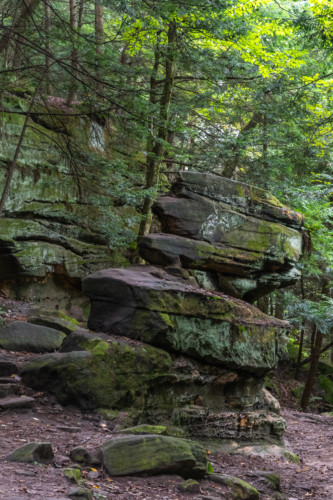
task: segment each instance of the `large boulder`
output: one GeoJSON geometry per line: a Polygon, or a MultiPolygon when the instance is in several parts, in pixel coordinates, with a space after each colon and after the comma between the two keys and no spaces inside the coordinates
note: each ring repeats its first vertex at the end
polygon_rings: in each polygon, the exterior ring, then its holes
{"type": "Polygon", "coordinates": [[[55,354],[43,355],[31,361],[24,367],[22,375],[23,381],[36,390],[48,390],[57,396],[62,403],[76,403],[84,409],[97,409],[108,418],[116,419],[119,414],[129,415],[132,425],[142,424],[137,428],[129,429],[127,419],[119,429],[132,433],[141,430],[156,433],[166,429],[167,434],[178,436],[186,435],[204,439],[243,441],[247,442],[269,440],[279,443],[285,429],[285,422],[280,415],[280,407],[274,397],[264,389],[264,378],[251,375],[242,370],[236,371],[200,362],[188,357],[173,355],[173,362],[167,353],[148,345],[122,338],[107,337],[112,342],[104,342],[106,336],[76,332],[67,337],[68,347],[76,350],[65,354],[55,354]]]}
{"type": "Polygon", "coordinates": [[[304,216],[285,207],[267,191],[252,186],[213,175],[190,172],[181,172],[172,187],[171,192],[157,200],[153,205],[152,209],[161,222],[162,234],[150,234],[143,237],[139,244],[139,252],[142,258],[153,265],[176,266],[209,274],[207,282],[218,282],[217,289],[235,297],[243,299],[251,303],[274,290],[295,284],[300,279],[300,274],[295,265],[302,255],[303,247],[303,238],[301,227],[304,220],[304,216]]]}
{"type": "Polygon", "coordinates": [[[62,342],[66,336],[65,334],[57,330],[20,321],[15,321],[5,327],[0,329],[0,347],[7,350],[14,351],[24,351],[36,353],[52,352],[60,348],[62,342]]]}
{"type": "MultiPolygon", "coordinates": [[[[301,239],[295,230],[297,237],[294,241],[295,245],[290,245],[278,237],[280,248],[275,247],[276,252],[270,252],[267,246],[259,246],[259,237],[257,241],[258,245],[257,249],[247,250],[238,247],[213,244],[203,241],[199,241],[175,235],[163,234],[151,234],[143,237],[139,244],[140,255],[148,262],[154,265],[167,266],[181,266],[188,269],[207,271],[214,271],[218,274],[219,285],[218,289],[233,296],[252,302],[276,289],[296,284],[300,277],[300,273],[294,266],[300,256],[301,244],[301,239]]],[[[256,244],[255,238],[252,243],[256,244]]]]}
{"type": "Polygon", "coordinates": [[[239,212],[244,213],[267,220],[278,221],[288,226],[298,228],[302,226],[304,222],[304,215],[294,211],[285,206],[267,190],[241,182],[221,177],[213,174],[193,172],[179,171],[177,179],[172,189],[174,193],[180,196],[188,196],[188,192],[195,193],[217,201],[225,203],[239,212]]]}
{"type": "Polygon", "coordinates": [[[221,244],[246,250],[270,254],[278,254],[287,259],[292,258],[298,259],[302,250],[302,236],[299,231],[275,222],[243,214],[231,209],[229,205],[211,200],[189,192],[188,198],[167,195],[160,198],[154,204],[153,209],[160,219],[162,232],[178,235],[197,240],[201,240],[216,244],[221,244]]]}
{"type": "Polygon", "coordinates": [[[57,396],[61,403],[75,403],[84,409],[105,408],[113,408],[117,409],[134,407],[139,410],[144,408],[146,395],[150,387],[160,378],[167,374],[171,363],[170,354],[148,345],[132,347],[127,341],[120,345],[115,339],[110,338],[111,342],[99,341],[92,350],[47,354],[35,358],[26,364],[21,374],[24,383],[37,390],[48,390],[57,396]]]}
{"type": "Polygon", "coordinates": [[[233,369],[242,369],[260,374],[274,367],[284,353],[288,323],[268,316],[255,307],[244,302],[217,292],[213,294],[202,289],[194,288],[184,279],[169,275],[163,270],[149,266],[136,266],[132,268],[100,271],[84,279],[83,290],[90,298],[92,303],[88,326],[91,330],[119,335],[140,340],[162,348],[181,352],[205,361],[233,369]]]}
{"type": "Polygon", "coordinates": [[[103,447],[103,460],[105,468],[111,476],[124,476],[142,474],[175,474],[180,475],[185,478],[200,478],[204,476],[207,470],[207,456],[205,451],[202,446],[195,442],[171,437],[151,435],[145,436],[134,436],[113,438],[105,443],[103,447]]]}

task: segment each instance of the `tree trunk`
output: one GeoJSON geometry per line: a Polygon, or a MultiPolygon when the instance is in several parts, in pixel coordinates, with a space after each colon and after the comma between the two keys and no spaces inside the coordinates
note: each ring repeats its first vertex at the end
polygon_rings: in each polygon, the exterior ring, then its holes
{"type": "Polygon", "coordinates": [[[303,323],[303,327],[300,333],[300,337],[299,346],[298,355],[295,372],[294,377],[295,380],[299,380],[299,375],[301,364],[302,351],[303,347],[304,335],[304,321],[303,323]]]}
{"type": "MultiPolygon", "coordinates": [[[[298,356],[296,365],[295,374],[294,376],[295,380],[299,380],[299,375],[301,364],[302,353],[304,337],[304,330],[305,324],[304,320],[302,325],[303,325],[302,329],[300,333],[300,341],[299,345],[298,356]]],[[[300,281],[301,289],[301,295],[303,301],[305,299],[304,282],[304,278],[302,273],[301,278],[301,283],[300,281]]]]}
{"type": "MultiPolygon", "coordinates": [[[[103,52],[104,39],[103,20],[103,9],[102,0],[95,0],[95,38],[96,46],[97,64],[97,68],[99,68],[99,59],[103,52]]],[[[98,81],[97,84],[97,89],[98,97],[103,101],[103,96],[104,88],[102,83],[98,81]]],[[[101,75],[99,69],[97,69],[97,74],[98,80],[101,75]]]]}
{"type": "Polygon", "coordinates": [[[268,314],[269,314],[269,300],[268,296],[264,296],[257,300],[257,306],[263,313],[268,314]]]}
{"type": "Polygon", "coordinates": [[[275,318],[279,319],[283,319],[284,313],[284,309],[282,300],[283,292],[280,290],[276,290],[277,293],[275,303],[275,315],[274,313],[275,318]]]}
{"type": "MultiPolygon", "coordinates": [[[[20,11],[20,15],[13,15],[13,21],[12,26],[7,29],[5,33],[0,40],[0,54],[5,50],[6,50],[11,41],[14,39],[17,33],[23,34],[28,24],[27,21],[39,4],[41,0],[24,0],[26,1],[19,0],[15,9],[17,12],[20,11]]],[[[17,50],[17,44],[16,49],[17,50]]]]}
{"type": "Polygon", "coordinates": [[[11,182],[16,165],[18,157],[23,141],[26,132],[27,126],[33,106],[35,102],[38,90],[44,78],[46,71],[46,69],[41,79],[35,90],[34,94],[30,103],[28,111],[26,115],[22,130],[15,151],[13,159],[7,172],[7,176],[5,186],[3,190],[0,202],[0,217],[1,217],[10,187],[11,182]]]}
{"type": "Polygon", "coordinates": [[[81,32],[83,19],[83,14],[85,2],[84,0],[80,0],[79,7],[78,25],[78,31],[81,32]]]}
{"type": "MultiPolygon", "coordinates": [[[[333,346],[333,340],[327,344],[322,348],[320,352],[321,354],[325,352],[330,348],[333,346]]],[[[309,357],[303,360],[300,364],[300,366],[302,366],[310,362],[311,362],[312,358],[311,354],[309,357]]]]}
{"type": "MultiPolygon", "coordinates": [[[[234,147],[235,154],[233,158],[229,160],[223,171],[223,176],[227,178],[232,178],[239,164],[240,158],[239,146],[236,144],[234,147]]],[[[259,123],[263,123],[263,118],[261,113],[254,112],[249,122],[239,133],[238,139],[241,140],[243,136],[256,127],[259,123]]]]}
{"type": "Polygon", "coordinates": [[[307,379],[301,400],[301,408],[306,409],[309,404],[310,399],[313,387],[315,383],[315,379],[317,371],[319,361],[320,357],[320,352],[322,345],[323,338],[323,334],[314,326],[315,342],[312,346],[311,353],[312,360],[311,361],[309,373],[307,379]]]}
{"type": "Polygon", "coordinates": [[[45,58],[45,63],[47,70],[47,83],[46,90],[48,96],[52,95],[52,85],[50,79],[50,75],[49,71],[51,63],[49,54],[51,50],[50,43],[51,20],[51,11],[49,1],[51,0],[45,0],[44,6],[45,20],[45,49],[46,53],[45,58]]]}
{"type": "Polygon", "coordinates": [[[75,39],[77,26],[76,5],[76,0],[69,0],[70,12],[70,22],[72,42],[73,46],[71,56],[71,62],[72,74],[70,88],[67,99],[66,104],[68,106],[70,106],[73,100],[76,100],[77,96],[76,97],[77,87],[77,78],[78,56],[78,51],[76,47],[76,41],[75,39]]]}
{"type": "MultiPolygon", "coordinates": [[[[169,110],[174,83],[175,61],[176,35],[176,23],[171,21],[168,31],[168,47],[166,53],[165,68],[165,82],[160,103],[158,125],[158,134],[156,139],[150,134],[152,141],[149,146],[147,160],[146,190],[157,186],[159,174],[160,166],[163,159],[163,155],[168,132],[168,126],[169,110]]],[[[142,214],[143,217],[140,226],[138,236],[138,243],[144,235],[149,233],[151,222],[151,207],[154,199],[151,194],[145,198],[142,214]]],[[[152,89],[152,80],[151,87],[152,89]]]]}

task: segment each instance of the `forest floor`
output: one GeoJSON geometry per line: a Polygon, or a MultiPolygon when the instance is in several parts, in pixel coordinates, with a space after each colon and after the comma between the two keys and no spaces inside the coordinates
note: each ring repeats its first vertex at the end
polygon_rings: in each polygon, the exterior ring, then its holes
{"type": "MultiPolygon", "coordinates": [[[[75,406],[61,406],[53,395],[46,393],[36,392],[22,385],[19,377],[15,375],[14,396],[35,397],[34,408],[8,409],[0,412],[0,499],[13,500],[31,500],[68,499],[68,491],[75,486],[63,474],[62,469],[73,464],[68,456],[71,449],[80,445],[90,450],[98,449],[106,441],[117,435],[113,431],[111,422],[104,421],[98,414],[83,412],[75,406]],[[51,442],[55,455],[54,463],[48,466],[8,462],[4,458],[12,451],[25,443],[34,441],[51,442]]],[[[240,478],[256,487],[259,491],[261,500],[272,500],[276,498],[272,489],[258,473],[262,471],[280,474],[281,482],[282,498],[287,500],[326,499],[333,499],[333,418],[328,415],[320,415],[316,409],[311,412],[303,413],[299,412],[297,402],[290,394],[290,389],[280,377],[279,387],[281,391],[280,401],[282,406],[281,412],[287,423],[285,437],[287,444],[300,458],[300,463],[296,464],[284,458],[252,456],[237,454],[228,455],[212,452],[208,457],[216,473],[228,474],[240,478]]],[[[207,480],[200,480],[200,493],[183,494],[179,492],[178,487],[184,480],[178,476],[132,477],[110,478],[102,466],[83,467],[84,488],[91,489],[96,500],[125,500],[137,498],[141,500],[179,500],[204,498],[208,499],[229,498],[223,486],[207,480]]],[[[14,319],[24,319],[24,304],[18,312],[17,305],[6,316],[7,323],[14,319]]],[[[19,367],[35,354],[12,353],[19,367]]],[[[0,349],[0,354],[7,352],[0,349]]]]}
{"type": "MultiPolygon", "coordinates": [[[[8,500],[40,500],[68,498],[66,494],[73,486],[62,473],[62,469],[71,464],[69,453],[72,448],[81,445],[91,450],[98,448],[106,441],[117,435],[113,433],[111,425],[93,413],[82,413],[77,407],[71,406],[62,407],[52,395],[45,393],[37,393],[22,385],[18,379],[14,389],[17,396],[30,396],[35,398],[34,409],[10,409],[0,413],[0,498],[8,500]],[[7,454],[27,442],[33,441],[51,442],[55,453],[54,465],[45,466],[14,463],[4,461],[7,454]],[[69,432],[62,427],[76,428],[76,432],[69,432]]],[[[290,447],[300,457],[300,465],[283,458],[211,453],[209,457],[216,473],[230,474],[254,485],[260,492],[260,500],[274,499],[273,492],[257,475],[258,471],[274,472],[280,475],[283,498],[300,500],[309,498],[326,499],[333,498],[333,418],[312,413],[301,413],[290,407],[282,409],[282,414],[288,425],[285,437],[290,447]]],[[[92,490],[96,499],[121,500],[136,498],[143,500],[182,500],[199,498],[198,494],[180,494],[177,487],[184,479],[176,476],[110,478],[102,467],[95,466],[96,471],[89,467],[83,469],[83,476],[86,480],[85,487],[92,490]]],[[[216,494],[223,491],[223,487],[204,480],[200,484],[201,494],[210,497],[217,498],[216,494]],[[215,495],[210,491],[215,487],[215,495]]],[[[17,354],[17,364],[22,363],[23,359],[32,355],[17,354]]]]}

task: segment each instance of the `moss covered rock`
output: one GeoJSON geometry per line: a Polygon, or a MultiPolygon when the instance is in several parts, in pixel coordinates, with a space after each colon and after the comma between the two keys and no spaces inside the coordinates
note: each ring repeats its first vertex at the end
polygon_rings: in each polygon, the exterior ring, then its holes
{"type": "Polygon", "coordinates": [[[276,491],[281,492],[281,486],[280,475],[276,473],[260,471],[259,473],[258,471],[258,476],[263,477],[266,481],[272,488],[272,489],[276,491]]]}
{"type": "Polygon", "coordinates": [[[285,451],[287,452],[284,452],[284,457],[288,460],[292,462],[297,464],[300,463],[300,460],[297,454],[294,453],[289,451],[285,451]]]}
{"type": "Polygon", "coordinates": [[[106,469],[111,476],[121,476],[141,474],[143,473],[151,475],[158,474],[175,474],[180,475],[185,478],[199,478],[205,475],[207,468],[207,458],[205,450],[199,444],[192,441],[163,436],[148,435],[144,437],[142,436],[118,437],[106,442],[103,447],[103,460],[106,469]]]}
{"type": "Polygon", "coordinates": [[[86,331],[80,328],[78,324],[79,323],[74,321],[76,320],[70,321],[60,318],[56,318],[39,316],[37,317],[33,317],[28,319],[28,323],[43,326],[49,327],[64,333],[64,334],[68,335],[72,332],[79,330],[86,331]]]}
{"type": "Polygon", "coordinates": [[[66,468],[62,470],[62,471],[65,477],[70,481],[76,482],[77,483],[81,478],[81,471],[80,469],[70,468],[66,468]]]}
{"type": "Polygon", "coordinates": [[[167,429],[165,426],[161,426],[147,425],[143,424],[137,426],[125,429],[123,429],[119,432],[123,434],[144,435],[151,435],[155,434],[160,435],[166,435],[167,433],[167,429]]]}
{"type": "Polygon", "coordinates": [[[106,344],[104,339],[99,335],[89,332],[85,330],[76,330],[69,334],[64,341],[61,347],[60,352],[85,351],[92,351],[96,352],[104,347],[107,351],[108,347],[108,344],[106,344]]]}
{"type": "Polygon", "coordinates": [[[36,353],[52,352],[55,350],[59,349],[66,335],[58,330],[53,329],[43,326],[39,326],[19,321],[14,321],[7,326],[0,329],[0,347],[7,350],[14,351],[24,351],[36,353]]]}
{"type": "Polygon", "coordinates": [[[18,462],[35,462],[47,464],[52,463],[54,455],[51,443],[34,442],[32,443],[28,443],[18,448],[5,457],[7,461],[18,462]]]}
{"type": "Polygon", "coordinates": [[[231,247],[236,247],[243,250],[267,254],[273,254],[278,260],[284,259],[288,262],[298,260],[302,253],[302,236],[300,232],[291,228],[287,228],[281,224],[242,214],[231,209],[229,205],[217,202],[206,197],[200,196],[189,192],[187,197],[163,196],[155,202],[153,209],[158,216],[162,224],[162,233],[168,233],[192,239],[206,241],[213,244],[221,244],[231,247]]]}
{"type": "Polygon", "coordinates": [[[84,488],[78,487],[70,489],[67,493],[67,496],[72,500],[92,500],[92,491],[84,488]]]}
{"type": "Polygon", "coordinates": [[[324,375],[328,376],[333,374],[333,365],[326,363],[322,361],[319,361],[318,366],[318,372],[324,375]]]}
{"type": "Polygon", "coordinates": [[[231,487],[232,495],[232,500],[259,500],[259,494],[257,490],[252,486],[248,483],[238,478],[232,476],[221,474],[209,474],[208,478],[216,483],[224,485],[231,487]]]}
{"type": "Polygon", "coordinates": [[[180,266],[186,269],[216,274],[207,280],[198,279],[198,283],[206,288],[208,280],[210,289],[217,289],[237,298],[241,298],[252,303],[276,289],[295,284],[300,278],[300,273],[294,265],[302,257],[303,243],[301,228],[304,216],[285,207],[269,192],[218,176],[193,172],[180,173],[170,192],[156,201],[152,208],[161,223],[161,234],[148,234],[139,242],[139,252],[143,259],[154,265],[171,266],[180,266]]]}
{"type": "Polygon", "coordinates": [[[189,479],[180,484],[178,488],[180,492],[185,493],[199,493],[200,491],[200,483],[197,481],[193,479],[189,479]]]}
{"type": "Polygon", "coordinates": [[[298,385],[291,390],[292,393],[296,398],[300,403],[300,401],[302,397],[305,385],[305,383],[299,383],[298,385]]]}
{"type": "MultiPolygon", "coordinates": [[[[110,250],[110,227],[115,228],[114,235],[126,233],[129,241],[135,240],[139,215],[135,209],[119,199],[116,206],[105,187],[109,184],[111,175],[109,171],[103,176],[95,177],[95,170],[90,163],[96,160],[105,163],[105,129],[88,118],[67,115],[60,109],[49,108],[37,103],[34,110],[44,113],[29,120],[4,209],[4,218],[0,222],[0,243],[3,248],[0,265],[1,275],[0,287],[7,297],[30,302],[46,302],[69,308],[72,303],[84,304],[84,298],[80,289],[80,279],[85,275],[102,268],[126,265],[127,260],[118,249],[110,250]],[[80,158],[80,179],[79,186],[66,157],[69,148],[76,158],[80,158]],[[46,115],[50,110],[58,115],[51,118],[46,115]],[[54,278],[58,286],[58,293],[54,293],[54,278]],[[101,201],[97,205],[96,196],[101,201]],[[44,282],[42,288],[40,282],[37,278],[44,282]]],[[[2,114],[1,130],[4,139],[0,145],[0,189],[4,188],[8,164],[13,158],[17,142],[22,130],[25,118],[16,111],[27,111],[30,102],[24,98],[7,93],[1,96],[1,104],[10,111],[2,114]]],[[[112,185],[125,181],[118,174],[112,178],[112,185]]],[[[128,181],[128,191],[134,187],[128,181]]]]}
{"type": "Polygon", "coordinates": [[[171,363],[170,354],[148,345],[143,347],[139,346],[134,348],[127,344],[120,345],[115,341],[108,343],[102,341],[90,351],[78,351],[43,355],[30,361],[23,369],[22,377],[26,384],[35,389],[52,391],[62,403],[74,402],[84,409],[103,408],[123,409],[131,407],[138,410],[143,410],[145,402],[145,397],[149,388],[161,377],[167,374],[171,363]]]}
{"type": "Polygon", "coordinates": [[[286,333],[289,327],[287,322],[274,319],[264,314],[257,308],[241,301],[217,292],[213,294],[193,287],[184,279],[173,276],[158,268],[150,266],[134,266],[126,269],[111,269],[98,272],[85,278],[83,282],[83,290],[90,298],[92,303],[88,326],[91,330],[119,335],[140,340],[168,350],[175,350],[217,365],[223,365],[232,369],[238,368],[259,373],[266,371],[276,365],[279,359],[285,356],[286,333]]]}
{"type": "Polygon", "coordinates": [[[173,187],[173,193],[186,197],[188,196],[188,192],[199,194],[208,198],[228,204],[239,212],[253,215],[266,220],[276,220],[288,226],[297,228],[301,227],[304,222],[304,215],[300,213],[292,211],[286,207],[275,197],[268,191],[251,185],[221,177],[213,174],[184,171],[179,171],[177,179],[173,187]]]}

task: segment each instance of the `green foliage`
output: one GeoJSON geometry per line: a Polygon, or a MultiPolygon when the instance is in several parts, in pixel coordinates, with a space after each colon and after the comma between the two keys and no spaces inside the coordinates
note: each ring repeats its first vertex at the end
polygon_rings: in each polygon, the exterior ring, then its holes
{"type": "Polygon", "coordinates": [[[214,473],[214,469],[211,463],[209,462],[207,462],[207,467],[208,473],[214,473]]]}

